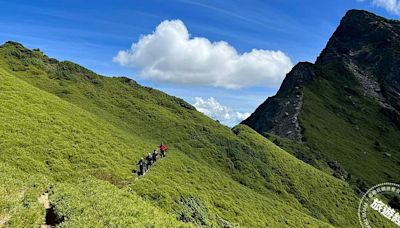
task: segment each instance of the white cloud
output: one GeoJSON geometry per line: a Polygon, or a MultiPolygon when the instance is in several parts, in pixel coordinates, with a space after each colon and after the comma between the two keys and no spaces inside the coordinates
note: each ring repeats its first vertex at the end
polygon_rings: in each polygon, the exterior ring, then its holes
{"type": "Polygon", "coordinates": [[[186,27],[182,21],[178,20],[167,20],[160,23],[153,33],[141,37],[137,43],[133,43],[130,50],[120,51],[112,60],[124,66],[132,67],[138,70],[140,76],[146,79],[166,83],[200,85],[220,87],[233,89],[253,86],[274,87],[279,86],[285,76],[285,74],[289,72],[293,65],[290,58],[284,53],[280,51],[262,50],[254,49],[249,52],[239,54],[236,49],[224,41],[212,42],[206,38],[200,37],[191,37],[186,27]]]}
{"type": "Polygon", "coordinates": [[[248,112],[244,113],[236,112],[236,115],[240,121],[242,121],[248,118],[248,117],[252,114],[248,112]]]}
{"type": "MultiPolygon", "coordinates": [[[[378,7],[384,8],[387,11],[394,14],[400,15],[400,1],[398,0],[371,0],[372,4],[378,7]]],[[[356,1],[363,2],[368,1],[366,0],[358,0],[356,1]]]]}
{"type": "Polygon", "coordinates": [[[202,97],[195,97],[193,106],[199,111],[203,113],[213,119],[218,120],[222,123],[223,123],[229,126],[232,126],[239,123],[240,122],[250,116],[250,113],[242,113],[233,111],[232,109],[225,106],[221,104],[215,99],[211,97],[207,99],[203,99],[202,97]]]}
{"type": "Polygon", "coordinates": [[[400,1],[396,0],[373,0],[373,4],[379,7],[381,7],[390,12],[395,14],[400,15],[400,1]]]}

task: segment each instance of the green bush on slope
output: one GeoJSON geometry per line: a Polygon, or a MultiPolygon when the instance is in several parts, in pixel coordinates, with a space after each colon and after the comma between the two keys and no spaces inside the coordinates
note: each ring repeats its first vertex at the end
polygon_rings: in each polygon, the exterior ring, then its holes
{"type": "Polygon", "coordinates": [[[6,163],[0,162],[0,227],[6,224],[12,227],[23,227],[28,225],[37,226],[44,223],[45,213],[44,215],[43,205],[40,205],[36,198],[46,189],[47,178],[41,175],[31,175],[6,163]]]}
{"type": "Polygon", "coordinates": [[[63,216],[66,222],[62,223],[60,227],[83,227],[87,226],[94,227],[189,227],[189,225],[178,221],[171,216],[169,216],[163,211],[156,208],[149,203],[144,201],[133,192],[130,192],[125,189],[119,189],[107,182],[91,178],[68,183],[56,184],[52,190],[51,200],[58,215],[63,216]]]}

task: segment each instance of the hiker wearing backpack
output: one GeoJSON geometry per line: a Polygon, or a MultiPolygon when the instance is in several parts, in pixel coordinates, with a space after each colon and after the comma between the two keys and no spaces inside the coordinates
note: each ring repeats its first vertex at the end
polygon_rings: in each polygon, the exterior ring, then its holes
{"type": "Polygon", "coordinates": [[[162,142],[160,146],[159,149],[160,147],[160,152],[161,158],[164,158],[166,154],[167,148],[168,147],[164,144],[162,142]]]}
{"type": "Polygon", "coordinates": [[[152,156],[152,160],[153,164],[157,161],[158,153],[156,148],[153,152],[152,156]]]}
{"type": "Polygon", "coordinates": [[[149,152],[146,158],[146,162],[147,170],[149,170],[152,164],[152,157],[150,153],[149,152]]]}
{"type": "Polygon", "coordinates": [[[143,158],[143,156],[139,161],[137,165],[139,166],[139,170],[138,175],[140,176],[145,174],[145,162],[143,158]]]}

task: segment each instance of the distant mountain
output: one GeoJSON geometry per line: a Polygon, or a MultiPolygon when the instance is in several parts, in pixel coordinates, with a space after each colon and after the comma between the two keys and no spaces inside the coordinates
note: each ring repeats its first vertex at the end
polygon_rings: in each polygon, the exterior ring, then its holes
{"type": "Polygon", "coordinates": [[[339,26],[318,58],[315,64],[309,63],[298,63],[287,76],[276,95],[269,98],[247,119],[242,122],[272,140],[301,159],[325,171],[350,182],[360,191],[365,191],[367,186],[387,181],[400,182],[400,44],[400,21],[390,20],[383,18],[363,10],[349,10],[341,21],[339,26]]]}
{"type": "Polygon", "coordinates": [[[124,77],[104,77],[71,62],[52,60],[38,49],[30,50],[15,42],[8,42],[0,47],[0,226],[21,227],[35,227],[44,224],[72,227],[180,227],[191,226],[214,227],[332,227],[355,227],[358,223],[357,214],[358,198],[347,183],[323,172],[299,160],[243,124],[230,129],[205,116],[184,101],[154,89],[141,86],[132,80],[124,77]],[[162,141],[170,147],[166,158],[160,161],[143,177],[138,177],[134,170],[139,159],[152,151],[162,141]]]}

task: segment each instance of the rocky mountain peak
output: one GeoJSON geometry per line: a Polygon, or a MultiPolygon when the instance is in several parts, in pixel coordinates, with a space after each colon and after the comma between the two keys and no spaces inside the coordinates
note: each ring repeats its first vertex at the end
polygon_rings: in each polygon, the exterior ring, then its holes
{"type": "Polygon", "coordinates": [[[287,95],[287,93],[291,93],[294,90],[296,90],[303,85],[303,84],[313,80],[316,76],[314,72],[313,64],[308,62],[300,62],[294,66],[290,73],[288,73],[283,82],[281,86],[277,95],[287,95]]]}
{"type": "Polygon", "coordinates": [[[400,85],[400,22],[384,18],[363,10],[349,10],[342,19],[338,27],[319,56],[315,64],[303,62],[296,65],[286,77],[276,95],[267,99],[244,123],[250,126],[260,133],[267,132],[292,139],[301,139],[301,127],[297,119],[302,107],[303,99],[303,93],[301,87],[321,75],[317,71],[323,74],[324,70],[341,68],[349,73],[341,73],[337,76],[349,75],[357,81],[350,87],[360,88],[364,95],[375,99],[390,117],[400,126],[400,85]]]}
{"type": "Polygon", "coordinates": [[[250,117],[242,123],[254,127],[255,130],[262,133],[264,132],[268,132],[296,140],[301,140],[301,128],[299,123],[298,116],[302,106],[304,96],[301,87],[305,84],[315,79],[316,76],[313,64],[306,62],[302,62],[297,64],[285,78],[277,94],[273,97],[268,98],[250,117]]]}
{"type": "MultiPolygon", "coordinates": [[[[393,44],[398,42],[400,27],[400,21],[391,20],[384,18],[363,10],[349,10],[342,19],[338,27],[327,44],[326,47],[318,58],[316,64],[326,64],[334,60],[340,60],[344,58],[361,58],[365,61],[364,57],[368,57],[368,53],[375,50],[384,50],[392,48],[393,44]]],[[[373,59],[369,59],[370,61],[374,61],[373,59]]]]}
{"type": "Polygon", "coordinates": [[[321,53],[315,64],[303,63],[296,65],[286,77],[276,95],[269,98],[262,104],[255,111],[244,123],[265,136],[271,138],[278,136],[275,141],[280,145],[286,145],[288,149],[300,159],[325,171],[328,166],[329,172],[348,181],[356,186],[358,192],[366,191],[366,187],[382,180],[399,181],[400,147],[400,131],[400,22],[383,18],[368,12],[359,10],[349,10],[342,19],[338,27],[321,53]],[[283,143],[280,137],[285,137],[287,141],[283,143]],[[365,170],[372,170],[367,175],[365,170]]]}
{"type": "Polygon", "coordinates": [[[397,113],[395,119],[399,119],[400,101],[400,21],[387,19],[365,11],[359,10],[350,10],[346,14],[325,48],[317,60],[316,65],[321,66],[337,63],[342,64],[358,81],[365,95],[369,96],[378,101],[381,106],[390,111],[391,118],[393,118],[393,113],[397,113]]]}

